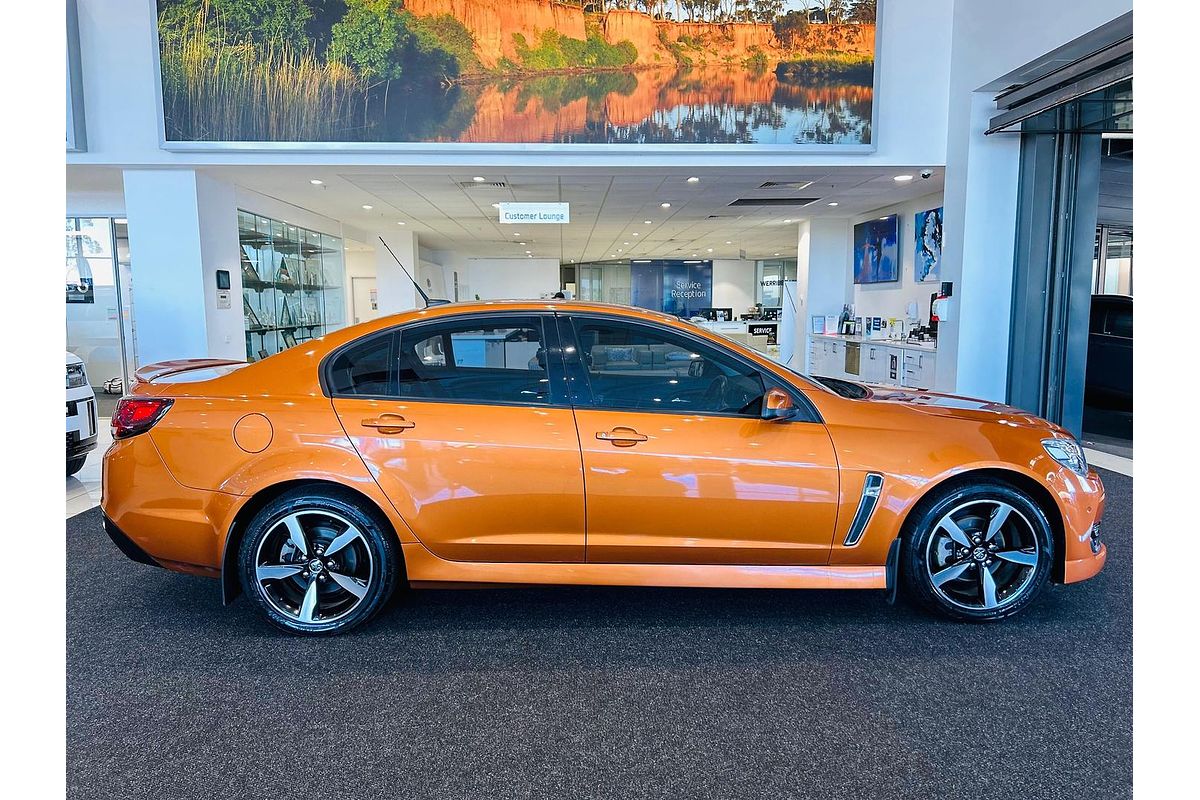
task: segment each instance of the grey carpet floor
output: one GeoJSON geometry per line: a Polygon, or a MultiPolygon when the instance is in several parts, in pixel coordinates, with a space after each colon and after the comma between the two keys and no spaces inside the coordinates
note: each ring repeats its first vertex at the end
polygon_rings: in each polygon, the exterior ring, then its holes
{"type": "Polygon", "coordinates": [[[95,509],[67,522],[67,782],[72,798],[511,798],[885,797],[1096,798],[1131,794],[1131,479],[1104,472],[1108,495],[1105,529],[1110,563],[1097,579],[1070,587],[1052,586],[1022,617],[997,625],[961,625],[933,618],[908,605],[886,606],[880,593],[578,588],[417,591],[356,634],[314,641],[291,638],[260,621],[244,598],[223,609],[215,582],[128,562],[107,539],[95,509]]]}

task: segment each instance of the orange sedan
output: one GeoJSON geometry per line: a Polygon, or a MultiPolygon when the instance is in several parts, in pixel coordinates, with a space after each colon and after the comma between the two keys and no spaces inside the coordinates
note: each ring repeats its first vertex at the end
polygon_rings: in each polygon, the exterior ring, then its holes
{"type": "Polygon", "coordinates": [[[145,366],[113,416],[114,443],[104,457],[102,506],[108,535],[133,560],[220,579],[226,603],[242,592],[277,626],[302,634],[333,633],[363,623],[384,606],[395,587],[502,583],[794,588],[899,589],[931,609],[962,620],[998,620],[1026,608],[1049,580],[1071,583],[1097,574],[1106,560],[1098,532],[1105,492],[1077,442],[1063,429],[1016,408],[958,397],[801,376],[747,348],[668,316],[631,308],[559,301],[439,305],[358,325],[300,345],[258,363],[192,359],[145,366]]]}

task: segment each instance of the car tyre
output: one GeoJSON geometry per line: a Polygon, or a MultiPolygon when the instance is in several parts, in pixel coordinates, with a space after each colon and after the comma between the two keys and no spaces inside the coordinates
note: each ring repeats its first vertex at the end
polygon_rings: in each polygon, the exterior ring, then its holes
{"type": "Polygon", "coordinates": [[[347,631],[368,621],[387,604],[397,582],[402,560],[385,518],[374,508],[364,508],[361,500],[347,492],[302,488],[286,493],[268,503],[251,519],[239,547],[238,565],[243,591],[273,625],[296,635],[327,635],[347,631]]]}
{"type": "Polygon", "coordinates": [[[1044,511],[1025,491],[998,479],[959,484],[939,493],[918,508],[905,528],[901,561],[902,581],[907,594],[927,609],[957,620],[983,622],[1000,620],[1015,615],[1032,603],[1047,583],[1056,554],[1054,533],[1044,511]]]}
{"type": "Polygon", "coordinates": [[[68,459],[66,463],[66,476],[69,477],[74,475],[80,471],[86,462],[86,455],[72,459],[68,459]]]}

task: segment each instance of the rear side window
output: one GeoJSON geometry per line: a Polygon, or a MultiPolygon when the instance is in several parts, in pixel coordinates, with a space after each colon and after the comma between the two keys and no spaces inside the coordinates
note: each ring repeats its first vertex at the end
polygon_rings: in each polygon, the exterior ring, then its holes
{"type": "Polygon", "coordinates": [[[332,363],[329,369],[329,387],[332,395],[392,396],[395,392],[393,345],[395,338],[392,334],[372,338],[342,351],[332,363]]]}
{"type": "Polygon", "coordinates": [[[398,393],[401,398],[509,404],[549,404],[550,384],[547,373],[545,340],[541,318],[533,316],[460,321],[403,330],[400,335],[398,366],[398,393]]]}

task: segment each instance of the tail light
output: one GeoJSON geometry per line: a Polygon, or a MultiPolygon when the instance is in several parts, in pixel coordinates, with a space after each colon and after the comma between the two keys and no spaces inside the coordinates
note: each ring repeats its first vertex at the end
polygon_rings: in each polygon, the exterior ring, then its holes
{"type": "Polygon", "coordinates": [[[173,399],[125,397],[119,400],[111,420],[113,438],[118,439],[130,437],[149,430],[164,416],[173,403],[173,399]]]}

